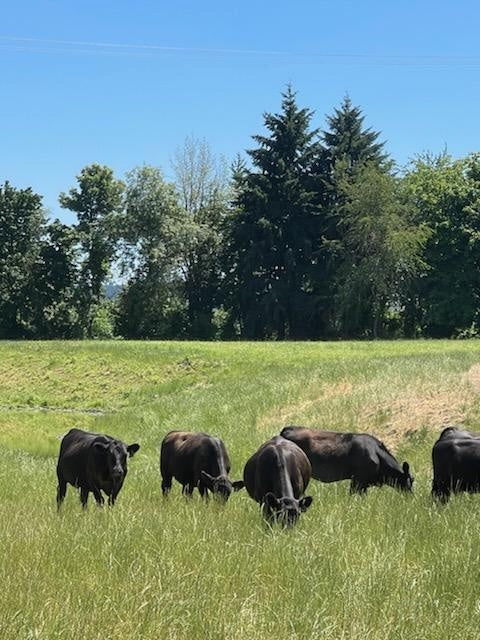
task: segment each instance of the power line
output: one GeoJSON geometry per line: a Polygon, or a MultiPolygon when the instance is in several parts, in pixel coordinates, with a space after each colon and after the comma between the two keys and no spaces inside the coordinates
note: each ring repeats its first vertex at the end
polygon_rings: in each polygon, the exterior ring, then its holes
{"type": "Polygon", "coordinates": [[[115,43],[111,43],[86,41],[27,38],[0,35],[0,40],[6,41],[58,45],[83,46],[101,49],[103,48],[140,50],[161,52],[198,53],[244,54],[249,55],[291,55],[287,52],[283,51],[256,50],[244,49],[214,48],[190,47],[166,46],[147,44],[115,43]]]}
{"type": "Polygon", "coordinates": [[[387,54],[365,53],[334,53],[249,49],[227,48],[187,47],[147,44],[96,42],[90,41],[34,38],[0,35],[0,51],[7,50],[37,53],[82,54],[110,54],[139,56],[146,55],[150,56],[167,54],[206,55],[237,56],[258,57],[263,56],[279,60],[285,58],[290,62],[352,65],[405,66],[454,66],[475,67],[480,65],[480,55],[430,54],[387,54]]]}

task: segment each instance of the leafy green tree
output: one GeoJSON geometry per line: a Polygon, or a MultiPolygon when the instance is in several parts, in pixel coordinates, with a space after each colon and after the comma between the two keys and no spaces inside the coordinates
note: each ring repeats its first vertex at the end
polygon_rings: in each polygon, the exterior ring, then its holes
{"type": "Polygon", "coordinates": [[[127,173],[126,184],[125,211],[118,221],[118,235],[122,241],[121,252],[121,264],[123,275],[129,278],[119,298],[118,321],[118,330],[124,337],[142,337],[159,338],[179,336],[184,333],[184,306],[182,296],[181,264],[179,258],[181,247],[181,230],[180,211],[174,186],[166,183],[159,169],[145,165],[127,173]]]}
{"type": "Polygon", "coordinates": [[[39,255],[33,271],[32,290],[31,296],[34,303],[34,320],[35,334],[42,337],[55,338],[65,338],[78,337],[80,333],[76,291],[78,276],[78,239],[75,230],[71,227],[62,223],[58,220],[54,220],[45,229],[44,235],[39,243],[39,255]]]}
{"type": "Polygon", "coordinates": [[[78,186],[69,190],[68,194],[62,193],[59,198],[61,206],[76,213],[78,220],[76,228],[84,257],[81,265],[79,291],[79,307],[81,314],[80,321],[88,337],[92,337],[93,310],[102,298],[102,289],[115,256],[116,238],[115,234],[116,220],[122,207],[123,183],[115,178],[113,172],[109,167],[96,164],[92,164],[84,168],[77,177],[78,186]]]}
{"type": "Polygon", "coordinates": [[[438,156],[424,155],[416,159],[403,180],[418,222],[428,226],[431,234],[425,247],[424,259],[428,266],[428,270],[424,277],[416,280],[411,287],[409,313],[407,318],[408,332],[413,332],[415,326],[426,335],[433,337],[449,337],[478,323],[478,316],[480,305],[480,155],[475,154],[461,160],[454,160],[445,153],[438,156]]]}
{"type": "Polygon", "coordinates": [[[32,334],[31,317],[32,310],[29,295],[31,290],[32,272],[39,255],[40,239],[44,222],[44,214],[41,196],[29,189],[17,189],[6,181],[0,188],[0,338],[17,338],[32,334]]]}
{"type": "Polygon", "coordinates": [[[211,338],[214,334],[213,313],[214,309],[221,301],[219,297],[221,276],[220,257],[223,241],[223,227],[228,208],[229,191],[226,169],[223,162],[215,158],[206,141],[190,137],[186,139],[182,148],[177,149],[173,164],[175,183],[180,198],[181,227],[180,262],[183,278],[188,318],[188,332],[190,336],[203,339],[211,338]]]}
{"type": "Polygon", "coordinates": [[[253,164],[252,169],[237,170],[235,177],[234,213],[230,221],[228,249],[231,259],[226,268],[228,282],[235,298],[235,305],[244,337],[255,338],[274,337],[281,339],[306,337],[315,323],[316,308],[319,302],[312,291],[313,285],[319,278],[319,253],[321,249],[322,211],[319,205],[319,195],[323,188],[322,179],[314,170],[321,151],[317,131],[310,129],[312,111],[297,106],[295,95],[290,86],[283,95],[281,114],[264,114],[268,136],[259,135],[253,136],[259,147],[248,152],[253,164]]]}
{"type": "Polygon", "coordinates": [[[427,239],[427,229],[415,224],[408,208],[402,200],[398,180],[371,164],[366,164],[356,172],[355,177],[342,182],[341,196],[344,202],[342,209],[343,260],[337,275],[337,311],[341,336],[357,337],[370,336],[375,338],[384,334],[386,314],[390,310],[402,311],[406,293],[412,280],[425,270],[421,252],[427,239]]]}
{"type": "Polygon", "coordinates": [[[116,301],[109,299],[103,299],[100,303],[96,305],[93,311],[92,332],[92,337],[96,339],[112,339],[115,335],[115,331],[117,307],[116,301]]]}

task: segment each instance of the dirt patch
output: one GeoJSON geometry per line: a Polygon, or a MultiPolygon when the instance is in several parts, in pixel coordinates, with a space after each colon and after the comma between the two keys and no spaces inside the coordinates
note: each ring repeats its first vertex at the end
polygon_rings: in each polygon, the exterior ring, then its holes
{"type": "Polygon", "coordinates": [[[365,423],[378,430],[388,445],[394,447],[400,443],[405,437],[423,429],[439,432],[447,425],[462,423],[468,416],[475,400],[475,393],[465,385],[457,384],[447,388],[437,387],[425,388],[421,390],[407,390],[400,392],[396,398],[381,408],[371,409],[366,408],[359,414],[359,423],[365,423]]]}
{"type": "Polygon", "coordinates": [[[353,386],[351,382],[347,380],[344,380],[337,383],[324,385],[323,391],[321,400],[322,399],[343,396],[351,394],[353,390],[353,386]]]}
{"type": "Polygon", "coordinates": [[[480,392],[480,363],[472,366],[469,370],[465,375],[466,380],[476,392],[480,392]]]}
{"type": "Polygon", "coordinates": [[[279,430],[296,419],[296,417],[306,412],[317,405],[327,400],[342,396],[351,395],[353,388],[352,383],[347,380],[342,380],[337,383],[325,384],[318,383],[310,388],[310,393],[303,394],[304,398],[295,402],[286,405],[278,406],[261,418],[257,424],[257,430],[262,431],[279,430]]]}
{"type": "Polygon", "coordinates": [[[378,379],[354,384],[347,379],[331,384],[316,383],[302,390],[301,397],[294,402],[288,402],[273,409],[259,419],[257,429],[262,432],[277,432],[285,425],[300,422],[313,426],[325,424],[334,429],[375,433],[394,449],[408,438],[424,430],[439,433],[446,425],[466,423],[478,414],[480,405],[480,364],[473,366],[468,372],[430,380],[416,381],[407,385],[400,383],[396,386],[394,381],[384,382],[378,379]]]}
{"type": "Polygon", "coordinates": [[[467,372],[451,378],[449,384],[444,381],[442,385],[434,384],[413,389],[401,391],[396,398],[380,410],[365,409],[362,413],[363,417],[370,425],[379,427],[384,433],[386,443],[394,447],[406,437],[424,428],[437,434],[446,426],[454,424],[461,424],[475,416],[478,411],[478,405],[480,390],[480,364],[475,364],[467,372]]]}

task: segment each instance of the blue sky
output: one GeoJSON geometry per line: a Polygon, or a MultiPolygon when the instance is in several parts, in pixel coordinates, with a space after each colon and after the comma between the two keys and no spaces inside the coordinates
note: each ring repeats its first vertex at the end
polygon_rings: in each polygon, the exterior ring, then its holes
{"type": "Polygon", "coordinates": [[[477,0],[325,1],[318,0],[243,2],[184,0],[121,0],[69,1],[20,0],[3,4],[0,26],[0,183],[7,179],[19,187],[31,186],[40,193],[52,214],[71,220],[57,205],[58,193],[71,187],[80,168],[94,161],[112,166],[118,175],[144,162],[161,166],[168,178],[172,153],[188,134],[206,138],[214,151],[230,158],[252,145],[250,135],[262,131],[262,112],[279,109],[280,93],[290,81],[298,92],[299,103],[315,109],[315,125],[319,126],[347,92],[365,111],[367,124],[382,131],[388,150],[400,164],[419,151],[447,149],[456,156],[480,149],[479,107],[480,103],[480,4],[477,0]]]}

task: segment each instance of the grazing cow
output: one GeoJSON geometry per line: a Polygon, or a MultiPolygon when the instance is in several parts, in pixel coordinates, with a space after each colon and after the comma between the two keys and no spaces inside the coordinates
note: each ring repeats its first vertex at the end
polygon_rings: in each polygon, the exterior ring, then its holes
{"type": "Polygon", "coordinates": [[[73,427],[62,439],[57,466],[58,487],[57,492],[57,505],[59,509],[64,499],[68,483],[80,489],[80,497],[82,505],[86,509],[89,493],[92,492],[98,505],[102,505],[104,501],[102,490],[108,497],[108,505],[113,506],[127,474],[127,457],[132,457],[140,448],[138,444],[126,445],[121,441],[110,436],[88,432],[73,427]]]}
{"type": "Polygon", "coordinates": [[[162,491],[165,497],[170,492],[173,476],[183,487],[182,493],[190,497],[197,486],[202,497],[207,498],[209,490],[215,496],[226,502],[232,492],[240,490],[244,485],[243,481],[232,482],[228,476],[231,467],[229,457],[224,444],[222,440],[204,433],[199,433],[171,431],[165,437],[162,443],[160,457],[160,470],[162,478],[162,491]]]}
{"type": "Polygon", "coordinates": [[[413,478],[410,474],[408,462],[404,462],[402,467],[381,441],[371,435],[322,431],[301,427],[289,426],[282,429],[281,436],[297,444],[306,454],[312,466],[312,478],[328,483],[347,479],[351,479],[350,492],[364,494],[370,486],[390,485],[398,489],[408,491],[412,490],[413,478]]]}
{"type": "Polygon", "coordinates": [[[458,429],[454,427],[448,427],[442,431],[432,450],[433,473],[432,492],[433,496],[443,502],[448,500],[451,493],[467,492],[474,493],[480,491],[480,434],[458,429]]]}
{"type": "Polygon", "coordinates": [[[291,526],[296,523],[301,513],[306,511],[312,503],[312,496],[302,497],[308,485],[311,475],[311,466],[306,456],[300,448],[293,443],[277,435],[262,445],[247,462],[244,469],[244,480],[247,491],[251,498],[261,504],[264,517],[269,521],[276,520],[285,526],[291,526]]]}

